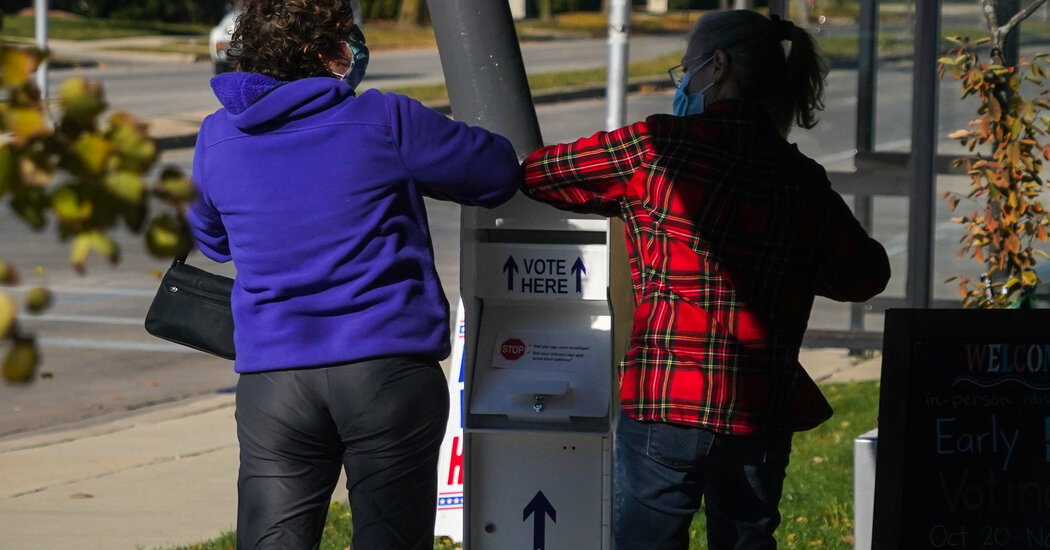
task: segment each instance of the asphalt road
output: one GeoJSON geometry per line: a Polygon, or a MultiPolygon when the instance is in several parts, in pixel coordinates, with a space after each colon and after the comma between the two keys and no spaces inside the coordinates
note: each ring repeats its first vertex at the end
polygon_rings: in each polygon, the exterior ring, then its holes
{"type": "MultiPolygon", "coordinates": [[[[53,93],[67,77],[80,76],[104,83],[106,95],[110,105],[142,118],[209,112],[220,107],[207,84],[213,72],[210,63],[188,63],[179,57],[155,55],[125,50],[116,53],[101,48],[119,46],[132,49],[141,39],[104,41],[88,44],[81,42],[53,42],[52,47],[57,57],[86,60],[92,62],[79,67],[52,71],[48,82],[53,93]]],[[[399,87],[438,83],[444,80],[438,50],[395,50],[372,52],[367,77],[360,89],[376,88],[383,90],[399,87]]],[[[523,60],[528,71],[534,74],[604,67],[607,60],[607,42],[602,39],[575,39],[570,41],[528,42],[522,46],[523,60]]],[[[651,59],[684,49],[684,37],[672,35],[635,36],[630,43],[632,59],[651,59]]]]}
{"type": "MultiPolygon", "coordinates": [[[[37,284],[48,285],[56,294],[55,306],[42,317],[24,317],[24,324],[39,335],[44,351],[43,377],[26,387],[0,386],[0,436],[131,411],[145,406],[233,388],[236,381],[230,363],[153,339],[140,326],[166,261],[150,258],[134,236],[120,235],[125,257],[118,268],[93,260],[85,277],[76,276],[67,266],[67,250],[50,232],[32,233],[17,223],[0,219],[0,256],[14,260],[24,273],[23,285],[15,289],[16,295],[37,284]]],[[[110,103],[143,118],[205,112],[217,107],[206,86],[211,67],[205,63],[166,62],[139,58],[124,62],[109,61],[95,68],[54,71],[52,85],[75,73],[103,81],[110,103]]],[[[853,152],[856,73],[844,70],[830,74],[826,110],[821,123],[812,131],[797,130],[791,136],[805,152],[832,170],[848,170],[853,152]]],[[[878,87],[877,150],[909,150],[911,71],[907,65],[882,67],[878,87]]],[[[566,141],[601,130],[605,120],[604,101],[597,99],[540,106],[537,111],[545,143],[566,141]]],[[[452,304],[458,298],[459,208],[455,205],[431,200],[428,205],[441,278],[452,304]]],[[[895,274],[888,294],[903,296],[906,252],[907,202],[904,198],[880,198],[875,205],[875,234],[889,249],[895,274]]],[[[526,66],[532,71],[603,65],[605,60],[604,40],[526,46],[526,66]],[[558,61],[551,61],[558,52],[570,52],[558,61]]],[[[436,52],[396,52],[374,58],[366,84],[380,87],[417,78],[440,79],[440,71],[435,71],[436,52]]],[[[974,274],[975,264],[955,257],[956,242],[961,234],[944,205],[937,205],[935,282],[955,273],[974,274]]],[[[643,119],[647,114],[670,111],[670,92],[634,94],[629,100],[628,121],[643,119]]],[[[956,90],[947,86],[942,91],[941,136],[963,125],[972,111],[958,106],[956,90]]],[[[842,329],[848,325],[848,309],[838,304],[820,301],[815,309],[810,327],[842,329]]],[[[652,56],[680,47],[680,38],[660,37],[641,40],[652,56]]],[[[192,150],[174,150],[165,152],[162,161],[190,169],[192,150]]],[[[935,284],[935,297],[954,297],[954,286],[935,284]]],[[[940,178],[939,188],[959,187],[959,178],[940,178]]],[[[881,316],[869,315],[868,328],[880,329],[881,316]]],[[[232,266],[207,265],[211,269],[232,274],[232,266]]],[[[643,47],[632,45],[632,51],[639,57],[643,47]]]]}

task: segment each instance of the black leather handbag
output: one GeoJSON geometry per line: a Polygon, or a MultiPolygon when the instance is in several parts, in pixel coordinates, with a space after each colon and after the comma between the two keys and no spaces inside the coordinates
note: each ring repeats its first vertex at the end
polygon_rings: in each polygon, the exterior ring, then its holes
{"type": "Polygon", "coordinates": [[[175,259],[163,277],[159,288],[145,317],[145,329],[150,335],[227,359],[235,359],[233,336],[234,326],[230,300],[233,284],[233,279],[205,271],[185,263],[186,255],[175,259]]]}

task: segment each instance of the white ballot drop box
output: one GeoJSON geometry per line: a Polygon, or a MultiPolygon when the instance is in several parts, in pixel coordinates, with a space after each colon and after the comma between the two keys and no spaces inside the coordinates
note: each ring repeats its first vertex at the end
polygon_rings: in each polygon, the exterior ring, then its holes
{"type": "Polygon", "coordinates": [[[467,550],[610,549],[613,399],[615,395],[611,312],[608,299],[609,267],[607,219],[563,212],[520,196],[496,210],[464,209],[462,220],[461,292],[466,310],[466,342],[464,356],[465,518],[464,543],[467,550]]]}

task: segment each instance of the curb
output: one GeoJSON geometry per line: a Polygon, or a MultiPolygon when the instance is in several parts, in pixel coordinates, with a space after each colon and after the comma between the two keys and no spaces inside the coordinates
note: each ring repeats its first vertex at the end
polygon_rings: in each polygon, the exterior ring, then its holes
{"type": "Polygon", "coordinates": [[[77,421],[20,433],[11,434],[0,439],[0,454],[39,449],[67,443],[78,440],[101,437],[128,431],[145,424],[156,424],[178,420],[207,413],[212,411],[234,407],[235,396],[232,391],[217,391],[198,396],[145,406],[137,409],[94,418],[77,421]]]}

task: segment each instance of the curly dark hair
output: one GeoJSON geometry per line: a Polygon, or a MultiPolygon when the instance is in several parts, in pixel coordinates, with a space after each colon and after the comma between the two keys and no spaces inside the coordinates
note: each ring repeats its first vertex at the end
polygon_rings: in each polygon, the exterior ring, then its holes
{"type": "Polygon", "coordinates": [[[335,58],[346,55],[342,45],[355,25],[351,0],[244,0],[230,44],[230,54],[238,71],[260,73],[279,80],[287,81],[330,74],[320,57],[335,58]]]}

